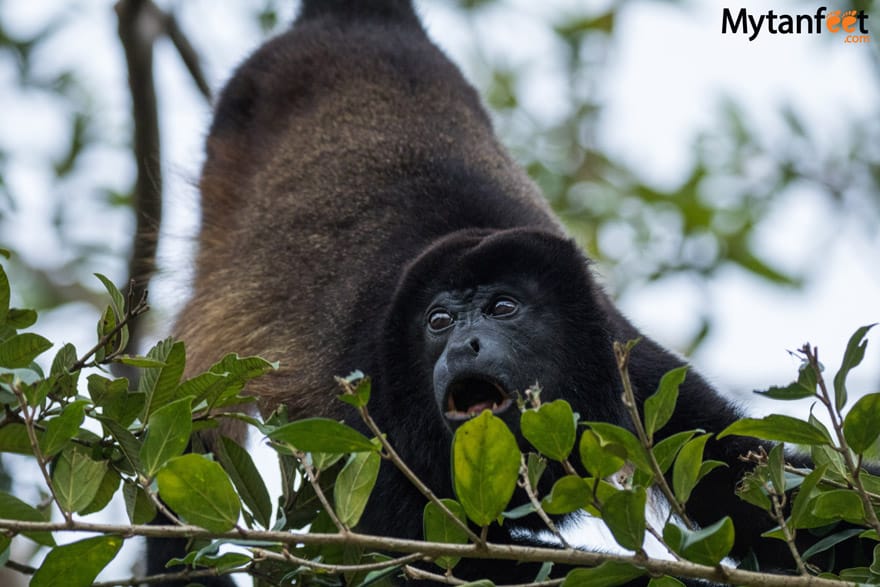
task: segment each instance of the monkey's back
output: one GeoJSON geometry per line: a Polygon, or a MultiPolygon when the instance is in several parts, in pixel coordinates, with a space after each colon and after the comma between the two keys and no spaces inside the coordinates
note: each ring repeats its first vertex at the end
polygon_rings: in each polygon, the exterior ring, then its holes
{"type": "Polygon", "coordinates": [[[436,238],[460,229],[538,226],[562,233],[535,186],[499,146],[477,95],[447,58],[430,42],[406,4],[395,15],[361,14],[355,19],[307,7],[292,29],[266,44],[240,66],[220,96],[207,145],[207,158],[200,183],[203,218],[193,296],[180,318],[176,333],[188,343],[188,367],[193,371],[205,368],[227,351],[259,355],[281,362],[279,374],[259,381],[249,390],[273,404],[283,401],[304,414],[335,414],[333,376],[372,367],[373,333],[380,328],[386,305],[404,265],[436,238]]]}

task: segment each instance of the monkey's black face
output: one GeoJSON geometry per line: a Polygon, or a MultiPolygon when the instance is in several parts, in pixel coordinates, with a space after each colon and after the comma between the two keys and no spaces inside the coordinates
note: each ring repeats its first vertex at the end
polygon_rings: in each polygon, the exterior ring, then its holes
{"type": "Polygon", "coordinates": [[[526,283],[493,283],[468,289],[444,291],[436,295],[421,317],[426,364],[433,365],[433,394],[436,405],[448,427],[453,430],[463,422],[487,409],[503,418],[512,429],[518,429],[518,415],[514,405],[516,396],[535,383],[549,389],[555,386],[554,376],[545,367],[553,363],[550,356],[555,345],[553,321],[546,316],[548,309],[542,305],[538,286],[526,283]]]}

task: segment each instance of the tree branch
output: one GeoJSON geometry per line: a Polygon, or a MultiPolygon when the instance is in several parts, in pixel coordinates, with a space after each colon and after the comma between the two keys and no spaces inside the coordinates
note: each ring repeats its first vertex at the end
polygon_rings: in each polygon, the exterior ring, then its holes
{"type": "MultiPolygon", "coordinates": [[[[165,32],[176,48],[183,62],[199,91],[209,103],[212,99],[212,92],[203,72],[198,54],[188,39],[179,26],[177,21],[173,14],[164,14],[162,18],[164,23],[165,32]]],[[[151,1],[150,5],[152,9],[159,10],[151,1]]]]}
{"type": "Polygon", "coordinates": [[[16,532],[76,532],[118,535],[127,538],[135,536],[174,538],[216,539],[234,542],[254,540],[274,542],[290,546],[302,545],[358,545],[368,549],[414,554],[418,553],[425,557],[454,556],[468,558],[532,562],[551,562],[570,565],[593,567],[607,561],[626,563],[644,569],[652,575],[684,576],[722,582],[751,585],[757,587],[839,587],[847,583],[811,576],[790,576],[759,573],[724,567],[713,567],[682,561],[659,560],[627,555],[541,547],[489,543],[482,545],[437,543],[369,535],[352,532],[345,534],[312,534],[300,532],[251,530],[242,528],[227,532],[216,533],[195,526],[141,525],[118,525],[81,522],[31,522],[16,520],[0,519],[0,528],[16,532]]]}
{"type": "MultiPolygon", "coordinates": [[[[140,298],[156,268],[156,257],[162,213],[162,186],[161,149],[157,101],[153,73],[153,46],[155,38],[162,31],[162,24],[157,11],[149,9],[149,2],[144,0],[119,0],[115,7],[118,19],[118,35],[124,50],[127,65],[129,86],[132,101],[133,137],[133,151],[137,170],[133,206],[136,218],[136,225],[129,266],[129,278],[135,282],[136,298],[140,298]]],[[[131,339],[136,341],[140,320],[135,319],[130,325],[131,339]]]]}

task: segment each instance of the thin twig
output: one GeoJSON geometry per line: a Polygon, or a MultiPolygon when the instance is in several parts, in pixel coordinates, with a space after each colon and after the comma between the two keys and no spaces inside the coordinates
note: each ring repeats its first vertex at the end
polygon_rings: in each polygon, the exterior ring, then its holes
{"type": "Polygon", "coordinates": [[[34,424],[34,414],[36,411],[36,406],[30,411],[26,397],[18,385],[14,385],[13,388],[14,393],[19,402],[21,412],[24,417],[24,424],[31,448],[45,482],[54,502],[55,502],[68,524],[72,523],[72,513],[67,511],[62,505],[55,490],[53,481],[48,470],[48,462],[43,453],[39,445],[34,424]]]}
{"type": "Polygon", "coordinates": [[[818,348],[813,348],[808,344],[804,344],[801,351],[806,357],[817,376],[817,382],[819,391],[816,396],[825,406],[831,420],[839,446],[837,450],[842,456],[852,477],[852,483],[862,502],[865,518],[868,524],[880,535],[880,520],[877,516],[874,506],[860,478],[861,467],[853,459],[852,452],[849,447],[843,431],[843,416],[832,400],[824,378],[821,372],[818,354],[818,348]]]}
{"type": "Polygon", "coordinates": [[[139,302],[132,307],[128,307],[117,325],[110,331],[102,336],[97,343],[71,366],[69,370],[72,373],[95,364],[88,362],[91,357],[95,355],[98,351],[109,343],[122,329],[130,325],[134,319],[149,310],[149,306],[146,301],[146,290],[143,290],[139,302]]]}
{"type": "MultiPolygon", "coordinates": [[[[385,457],[393,463],[404,475],[429,501],[433,503],[458,527],[465,532],[470,540],[480,547],[486,541],[475,534],[467,524],[458,518],[415,474],[406,464],[386,438],[370,415],[365,406],[358,409],[362,419],[381,444],[385,452],[385,457]]],[[[355,395],[354,383],[338,377],[337,381],[347,394],[355,395]]]]}
{"type": "Polygon", "coordinates": [[[385,569],[398,566],[403,566],[426,558],[424,554],[419,552],[386,561],[372,563],[351,565],[341,564],[327,564],[295,556],[285,548],[281,553],[253,547],[252,551],[256,556],[266,559],[292,563],[310,568],[339,574],[346,573],[366,572],[385,569]]]}
{"type": "Polygon", "coordinates": [[[181,526],[185,523],[171,511],[159,497],[158,494],[150,489],[151,481],[140,475],[138,477],[138,481],[140,485],[144,490],[150,500],[159,512],[164,516],[172,523],[181,526]]]}
{"type": "Polygon", "coordinates": [[[150,575],[143,577],[135,577],[119,580],[105,581],[92,583],[90,587],[137,587],[138,585],[147,584],[166,583],[174,581],[183,581],[189,583],[191,579],[197,579],[207,577],[216,577],[234,574],[241,574],[250,572],[249,568],[240,568],[224,570],[213,568],[206,568],[202,569],[189,569],[182,571],[150,575]]]}
{"type": "Polygon", "coordinates": [[[624,393],[624,404],[630,416],[641,444],[645,449],[654,476],[654,480],[676,514],[691,531],[697,527],[690,519],[683,506],[675,496],[666,479],[652,451],[652,444],[648,438],[640,417],[631,380],[628,372],[629,348],[624,344],[614,341],[614,349],[618,369],[622,382],[624,393]]]}
{"type": "Polygon", "coordinates": [[[341,534],[349,533],[349,528],[340,521],[333,508],[327,499],[318,481],[320,473],[316,473],[313,466],[307,461],[305,453],[296,450],[296,455],[304,470],[311,485],[324,509],[341,534]]]}
{"type": "Polygon", "coordinates": [[[451,576],[434,573],[416,567],[408,566],[404,569],[407,578],[418,581],[431,581],[442,584],[453,585],[462,585],[466,583],[466,581],[451,576]]]}
{"type": "Polygon", "coordinates": [[[536,512],[548,528],[560,542],[564,548],[572,548],[553,522],[542,508],[537,496],[535,489],[533,488],[529,479],[528,470],[524,455],[521,454],[521,461],[520,474],[521,480],[519,484],[525,491],[536,512]]]}
{"type": "MultiPolygon", "coordinates": [[[[208,102],[212,100],[212,95],[210,87],[203,72],[198,54],[178,24],[174,14],[163,14],[162,18],[164,22],[166,34],[177,50],[183,62],[199,91],[208,102]]],[[[151,2],[151,7],[160,10],[151,2]]]]}
{"type": "MultiPolygon", "coordinates": [[[[450,576],[441,575],[427,571],[414,567],[406,567],[405,572],[410,579],[419,580],[427,580],[452,585],[461,585],[466,583],[466,581],[450,576]]],[[[564,578],[550,580],[533,582],[516,584],[500,584],[495,587],[555,587],[562,584],[565,580],[564,578]]]]}
{"type": "MultiPolygon", "coordinates": [[[[786,463],[784,466],[785,471],[802,477],[806,477],[813,471],[809,469],[805,469],[786,463]]],[[[852,489],[852,485],[824,477],[820,481],[821,484],[843,489],[852,489]]],[[[741,461],[757,464],[761,463],[759,456],[751,452],[739,457],[741,461]]],[[[865,490],[866,495],[873,500],[880,501],[880,494],[875,493],[865,490]]]]}
{"type": "Polygon", "coordinates": [[[785,511],[784,511],[786,496],[778,494],[774,488],[765,485],[765,489],[771,499],[772,509],[771,515],[777,523],[782,531],[787,545],[792,556],[796,564],[798,571],[801,575],[809,575],[808,571],[796,545],[795,538],[796,530],[790,528],[786,521],[785,511]]]}

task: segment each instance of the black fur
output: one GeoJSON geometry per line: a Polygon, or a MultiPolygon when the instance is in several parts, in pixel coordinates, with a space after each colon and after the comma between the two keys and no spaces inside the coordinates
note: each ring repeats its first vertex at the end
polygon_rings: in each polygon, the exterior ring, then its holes
{"type": "MultiPolygon", "coordinates": [[[[443,416],[443,390],[434,390],[437,361],[449,361],[453,371],[480,370],[520,391],[537,379],[546,399],[566,398],[583,419],[600,419],[626,425],[611,344],[643,336],[623,317],[593,280],[588,261],[565,233],[531,181],[498,144],[477,95],[423,31],[409,3],[402,0],[308,0],[291,30],[267,43],[238,69],[220,97],[207,146],[208,157],[202,179],[203,224],[193,297],[178,323],[178,333],[188,344],[189,370],[202,370],[230,349],[281,361],[282,371],[251,386],[265,411],[284,402],[296,416],[327,416],[357,422],[357,416],[337,400],[333,377],[359,368],[375,378],[371,412],[405,459],[439,496],[451,496],[449,457],[453,425],[443,416]],[[484,325],[472,332],[484,357],[466,357],[468,341],[451,332],[441,339],[425,334],[425,313],[433,300],[445,295],[471,313],[474,287],[487,299],[496,291],[529,291],[521,322],[484,325]],[[465,354],[450,359],[456,344],[465,354]]],[[[732,555],[741,556],[752,548],[761,560],[784,565],[789,556],[782,542],[758,538],[772,523],[766,515],[734,496],[734,487],[747,467],[737,459],[756,444],[732,438],[708,443],[705,456],[727,462],[694,491],[688,511],[700,524],[711,524],[726,514],[733,517],[738,538],[732,555]]],[[[419,539],[424,500],[395,469],[385,465],[360,530],[419,539]]],[[[677,412],[662,434],[697,428],[717,433],[741,414],[693,370],[683,385],[677,412]]],[[[653,391],[662,375],[683,361],[645,337],[632,356],[631,375],[640,399],[653,391]]],[[[535,566],[464,561],[455,573],[465,579],[488,575],[498,582],[524,582],[534,578],[535,566]]],[[[493,524],[491,540],[512,541],[506,530],[493,524]]]]}

